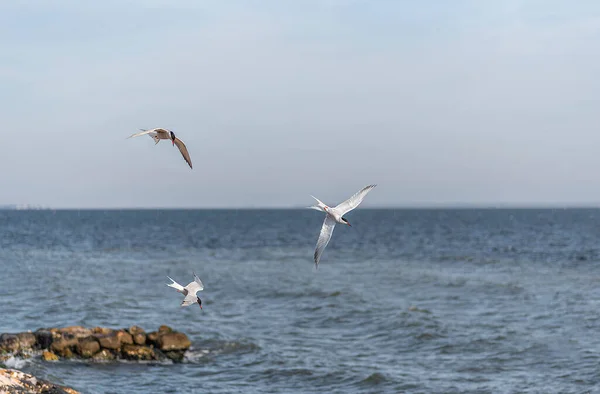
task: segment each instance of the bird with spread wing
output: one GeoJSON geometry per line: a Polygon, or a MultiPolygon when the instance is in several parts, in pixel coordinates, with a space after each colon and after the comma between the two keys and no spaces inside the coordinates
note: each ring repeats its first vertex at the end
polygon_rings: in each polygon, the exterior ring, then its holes
{"type": "Polygon", "coordinates": [[[360,190],[347,200],[334,207],[330,207],[325,204],[315,197],[311,195],[317,202],[317,204],[308,208],[317,210],[326,213],[326,217],[322,226],[315,250],[314,257],[315,266],[318,267],[319,262],[322,255],[332,236],[336,223],[347,225],[351,227],[350,222],[343,216],[353,210],[362,202],[364,198],[376,185],[369,185],[360,190]]]}
{"type": "Polygon", "coordinates": [[[155,142],[156,145],[162,140],[171,140],[174,147],[176,145],[190,168],[192,168],[192,162],[188,151],[184,143],[180,139],[176,137],[174,132],[166,129],[160,128],[148,129],[150,130],[140,129],[142,131],[131,135],[129,138],[138,137],[144,135],[149,135],[155,142]]]}

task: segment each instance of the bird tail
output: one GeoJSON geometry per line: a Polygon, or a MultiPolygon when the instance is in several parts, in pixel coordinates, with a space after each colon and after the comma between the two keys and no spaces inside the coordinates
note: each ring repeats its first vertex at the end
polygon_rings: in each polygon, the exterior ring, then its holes
{"type": "Polygon", "coordinates": [[[184,288],[184,287],[179,284],[171,278],[167,276],[172,282],[171,284],[167,284],[167,286],[174,288],[179,292],[183,292],[184,288]]]}
{"type": "Polygon", "coordinates": [[[325,204],[315,197],[311,195],[311,197],[315,199],[317,202],[317,204],[306,208],[310,209],[314,209],[318,211],[324,212],[325,211],[324,208],[327,207],[326,204],[325,204]]]}

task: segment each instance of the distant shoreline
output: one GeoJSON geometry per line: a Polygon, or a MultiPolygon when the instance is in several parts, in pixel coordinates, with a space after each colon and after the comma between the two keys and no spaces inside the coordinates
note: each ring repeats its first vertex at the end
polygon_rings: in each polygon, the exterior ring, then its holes
{"type": "MultiPolygon", "coordinates": [[[[0,207],[0,211],[288,211],[305,210],[304,206],[296,207],[192,207],[113,207],[109,208],[97,207],[74,208],[70,207],[55,208],[38,206],[20,206],[4,205],[0,207]]],[[[484,205],[473,205],[439,206],[435,205],[421,206],[399,206],[365,207],[361,210],[384,210],[407,211],[457,211],[478,210],[485,211],[496,210],[500,211],[523,210],[600,210],[600,205],[593,205],[588,205],[545,206],[509,205],[490,206],[484,205]]]]}

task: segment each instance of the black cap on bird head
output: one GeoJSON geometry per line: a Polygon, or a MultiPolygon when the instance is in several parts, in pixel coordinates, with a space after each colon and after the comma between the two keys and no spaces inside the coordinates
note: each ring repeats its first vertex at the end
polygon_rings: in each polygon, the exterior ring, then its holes
{"type": "Polygon", "coordinates": [[[202,302],[200,298],[201,297],[197,297],[197,300],[199,305],[201,309],[203,309],[202,306],[202,302]]]}
{"type": "Polygon", "coordinates": [[[175,133],[173,131],[169,131],[170,135],[170,140],[171,138],[173,144],[174,146],[174,142],[176,137],[175,138],[175,133]]]}
{"type": "Polygon", "coordinates": [[[351,227],[351,226],[347,219],[343,217],[342,216],[342,221],[346,223],[347,225],[351,227]]]}

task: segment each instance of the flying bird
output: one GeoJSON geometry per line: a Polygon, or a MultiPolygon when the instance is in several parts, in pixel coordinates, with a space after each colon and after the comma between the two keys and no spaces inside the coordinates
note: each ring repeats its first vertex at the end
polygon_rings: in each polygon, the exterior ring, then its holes
{"type": "Polygon", "coordinates": [[[307,208],[316,210],[327,213],[319,235],[314,256],[315,265],[317,269],[321,257],[325,249],[331,238],[336,223],[347,225],[351,227],[350,222],[343,216],[347,213],[355,209],[363,200],[367,193],[373,189],[377,185],[370,185],[365,187],[347,200],[334,207],[330,207],[325,204],[315,197],[311,196],[317,201],[317,205],[312,206],[307,208]]]}
{"type": "Polygon", "coordinates": [[[202,302],[200,298],[195,294],[199,291],[202,291],[204,288],[203,284],[197,275],[194,273],[194,281],[189,283],[188,285],[184,287],[176,282],[171,278],[167,276],[172,282],[171,284],[166,284],[170,287],[175,288],[178,292],[182,293],[185,297],[181,304],[181,307],[189,306],[197,302],[202,310],[202,302]]]}
{"type": "Polygon", "coordinates": [[[166,129],[160,128],[148,129],[150,130],[139,129],[143,131],[133,134],[129,138],[138,137],[144,135],[148,135],[153,138],[156,145],[162,140],[171,140],[173,145],[177,145],[178,148],[187,164],[192,168],[192,164],[190,156],[186,147],[184,143],[180,139],[176,137],[174,132],[166,129]]]}

